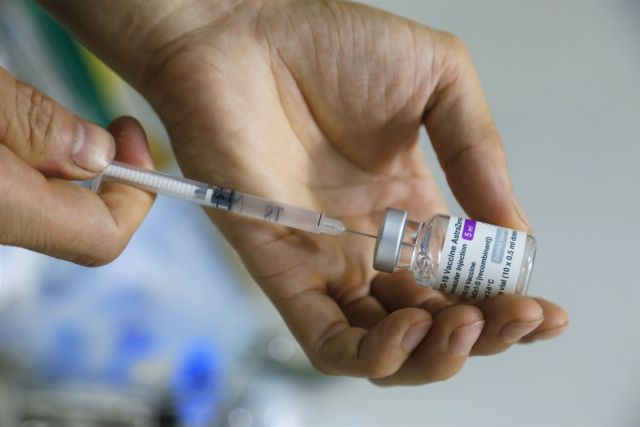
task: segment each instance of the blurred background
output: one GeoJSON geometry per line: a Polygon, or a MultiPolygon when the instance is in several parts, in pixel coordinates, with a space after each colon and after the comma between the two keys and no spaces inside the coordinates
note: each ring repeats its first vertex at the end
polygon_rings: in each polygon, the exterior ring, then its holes
{"type": "MultiPolygon", "coordinates": [[[[549,1],[396,0],[367,3],[460,35],[473,54],[491,106],[504,139],[517,194],[528,213],[539,242],[537,263],[530,292],[557,302],[568,310],[572,325],[561,339],[516,347],[499,356],[471,359],[461,373],[449,381],[421,387],[381,389],[359,379],[324,377],[314,372],[276,313],[245,272],[237,258],[197,206],[161,197],[123,255],[111,265],[91,270],[20,249],[0,246],[0,427],[187,426],[574,426],[640,426],[640,192],[640,1],[571,0],[549,1]]],[[[145,101],[52,21],[32,1],[0,0],[0,64],[20,79],[32,83],[75,112],[103,125],[123,113],[139,117],[150,137],[157,166],[177,174],[164,129],[145,101]]],[[[424,135],[428,163],[439,170],[424,135]]],[[[454,213],[462,213],[450,193],[446,192],[454,213]]],[[[442,173],[436,175],[446,189],[442,173]]]]}

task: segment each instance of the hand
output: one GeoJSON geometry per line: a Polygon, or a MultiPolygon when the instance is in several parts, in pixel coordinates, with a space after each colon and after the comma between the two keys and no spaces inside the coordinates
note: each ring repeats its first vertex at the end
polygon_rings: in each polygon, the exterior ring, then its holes
{"type": "MultiPolygon", "coordinates": [[[[337,1],[222,1],[156,2],[152,11],[139,2],[129,3],[124,22],[137,22],[136,31],[144,33],[137,55],[120,55],[98,28],[101,14],[55,10],[88,44],[138,86],[162,116],[186,176],[308,208],[324,211],[356,230],[375,232],[386,206],[408,209],[411,219],[423,220],[436,212],[447,212],[444,200],[422,158],[418,142],[418,130],[425,125],[453,192],[471,218],[527,230],[527,221],[513,196],[503,150],[470,56],[456,37],[365,6],[337,1]],[[72,19],[74,15],[95,20],[89,25],[72,19]]],[[[323,373],[367,377],[379,384],[420,384],[449,378],[461,368],[469,355],[500,353],[519,340],[559,334],[567,323],[565,312],[546,300],[504,295],[481,303],[462,302],[417,286],[409,273],[379,274],[372,270],[372,241],[352,236],[328,237],[299,232],[211,211],[210,215],[239,253],[255,279],[270,298],[314,364],[323,373]]]]}
{"type": "Polygon", "coordinates": [[[99,196],[68,180],[86,180],[94,177],[106,167],[115,155],[120,160],[149,168],[153,167],[144,132],[135,120],[128,118],[118,119],[109,128],[111,134],[96,125],[75,116],[32,87],[17,81],[0,67],[0,195],[0,244],[20,246],[85,265],[101,265],[113,260],[124,248],[151,206],[152,196],[144,192],[122,185],[107,183],[99,196]]]}

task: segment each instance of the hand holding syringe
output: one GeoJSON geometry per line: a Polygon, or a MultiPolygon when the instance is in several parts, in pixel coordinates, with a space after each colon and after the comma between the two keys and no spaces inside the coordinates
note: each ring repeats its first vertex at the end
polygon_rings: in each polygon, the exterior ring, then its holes
{"type": "MultiPolygon", "coordinates": [[[[208,184],[185,178],[171,176],[163,173],[139,168],[115,161],[102,172],[101,179],[123,183],[134,186],[152,192],[195,202],[202,205],[232,212],[245,216],[276,223],[280,225],[315,233],[324,233],[332,235],[338,235],[347,231],[375,238],[367,234],[349,230],[338,220],[322,213],[277,202],[237,191],[208,184]]],[[[100,179],[95,184],[99,185],[100,179]]]]}

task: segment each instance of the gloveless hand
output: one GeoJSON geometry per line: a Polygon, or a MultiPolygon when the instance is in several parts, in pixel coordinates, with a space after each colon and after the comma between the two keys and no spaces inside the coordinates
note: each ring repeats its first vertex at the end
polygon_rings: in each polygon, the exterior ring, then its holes
{"type": "Polygon", "coordinates": [[[76,116],[33,87],[17,80],[0,67],[0,244],[19,246],[85,265],[101,265],[111,261],[120,254],[150,208],[153,200],[152,195],[128,186],[112,183],[105,184],[100,196],[69,181],[95,178],[116,156],[119,160],[150,168],[154,167],[142,127],[132,118],[120,118],[109,126],[110,133],[96,125],[76,116]]]}
{"type": "MultiPolygon", "coordinates": [[[[456,37],[363,5],[338,1],[192,1],[153,3],[153,9],[139,1],[83,6],[106,10],[102,13],[82,13],[82,2],[72,2],[73,8],[56,5],[49,7],[98,53],[138,87],[158,111],[168,130],[179,162],[186,176],[327,213],[354,229],[375,232],[387,206],[409,210],[411,219],[422,220],[447,208],[419,150],[418,131],[425,126],[454,194],[471,218],[525,230],[529,227],[513,196],[504,153],[469,53],[456,37]],[[134,47],[110,38],[104,19],[115,14],[128,24],[118,27],[122,39],[138,34],[134,47]]],[[[500,296],[480,303],[462,302],[417,286],[409,273],[380,274],[372,270],[372,242],[355,236],[324,237],[218,213],[208,213],[241,256],[256,281],[273,302],[315,366],[323,373],[367,377],[380,384],[419,384],[445,379],[457,373],[469,355],[501,353],[517,341],[559,335],[568,321],[560,307],[544,300],[518,296],[500,296]]]]}

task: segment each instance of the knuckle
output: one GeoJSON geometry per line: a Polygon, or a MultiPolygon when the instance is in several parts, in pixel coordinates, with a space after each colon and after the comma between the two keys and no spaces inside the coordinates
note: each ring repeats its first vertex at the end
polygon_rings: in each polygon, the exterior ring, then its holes
{"type": "Polygon", "coordinates": [[[44,218],[43,211],[30,209],[24,205],[24,186],[19,185],[22,178],[20,171],[16,169],[15,155],[4,145],[0,144],[0,170],[1,174],[0,181],[0,220],[0,244],[14,246],[20,246],[35,250],[45,247],[46,243],[44,233],[36,232],[47,228],[42,224],[44,218]]]}
{"type": "Polygon", "coordinates": [[[388,347],[390,348],[379,348],[374,351],[369,353],[364,360],[361,361],[365,376],[370,379],[377,379],[390,376],[396,373],[400,368],[404,362],[404,358],[398,354],[395,348],[388,347]]]}
{"type": "Polygon", "coordinates": [[[544,317],[544,312],[542,307],[533,299],[524,297],[525,298],[510,298],[509,303],[510,308],[511,312],[521,318],[520,321],[531,321],[531,319],[539,319],[544,317]]]}
{"type": "Polygon", "coordinates": [[[332,368],[330,364],[322,358],[314,357],[310,357],[309,359],[311,363],[315,370],[324,375],[330,376],[337,375],[336,370],[332,368]]]}
{"type": "Polygon", "coordinates": [[[55,136],[55,125],[59,111],[56,103],[50,98],[31,86],[20,82],[16,82],[16,107],[22,126],[22,131],[25,137],[26,149],[31,157],[41,157],[46,150],[48,144],[52,141],[55,136]]]}
{"type": "MultiPolygon", "coordinates": [[[[9,94],[11,94],[13,89],[13,79],[7,74],[1,66],[0,69],[0,95],[3,100],[3,103],[9,99],[9,94]]],[[[6,111],[4,108],[0,108],[0,143],[5,143],[5,142],[11,122],[10,111],[6,111]]]]}
{"type": "Polygon", "coordinates": [[[468,49],[465,43],[458,35],[451,33],[446,33],[446,38],[450,49],[456,53],[463,56],[467,56],[469,53],[468,49]]]}
{"type": "Polygon", "coordinates": [[[448,307],[440,313],[438,317],[440,321],[449,322],[458,325],[470,324],[477,321],[484,320],[484,313],[482,309],[476,305],[465,303],[458,303],[460,304],[455,304],[448,307]]]}
{"type": "Polygon", "coordinates": [[[443,59],[446,64],[447,74],[449,83],[456,83],[465,81],[466,77],[473,74],[475,67],[470,53],[464,41],[456,35],[451,33],[444,33],[442,44],[444,51],[443,59]]]}
{"type": "Polygon", "coordinates": [[[428,375],[428,382],[439,382],[448,380],[455,376],[461,369],[437,369],[428,375]]]}
{"type": "Polygon", "coordinates": [[[393,374],[397,371],[397,366],[393,363],[389,363],[381,354],[380,357],[376,357],[367,367],[367,374],[366,376],[370,379],[377,379],[387,377],[393,374]]]}

